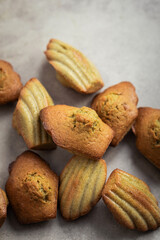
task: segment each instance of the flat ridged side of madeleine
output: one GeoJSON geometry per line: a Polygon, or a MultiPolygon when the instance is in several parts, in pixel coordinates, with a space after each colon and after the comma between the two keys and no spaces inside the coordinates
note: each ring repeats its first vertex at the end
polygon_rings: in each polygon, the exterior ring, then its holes
{"type": "Polygon", "coordinates": [[[61,41],[55,39],[51,39],[47,45],[47,49],[45,53],[47,58],[49,62],[55,69],[57,74],[57,78],[62,84],[75,90],[79,92],[87,94],[95,92],[101,88],[102,88],[104,84],[100,75],[100,74],[96,68],[81,52],[69,45],[61,41]]]}
{"type": "Polygon", "coordinates": [[[14,112],[13,117],[13,126],[17,131],[23,138],[27,145],[29,149],[40,149],[38,150],[47,149],[52,149],[56,147],[51,138],[44,129],[40,120],[40,110],[46,107],[54,104],[52,99],[49,95],[45,88],[43,86],[39,81],[39,80],[35,78],[31,78],[26,84],[23,88],[21,92],[14,112]]]}
{"type": "Polygon", "coordinates": [[[65,167],[60,176],[60,182],[59,197],[60,207],[61,213],[64,218],[68,220],[73,220],[78,218],[83,215],[87,214],[100,199],[101,197],[102,190],[104,186],[106,178],[107,171],[107,167],[105,162],[102,158],[96,161],[78,156],[74,156],[68,163],[65,167]]]}
{"type": "Polygon", "coordinates": [[[121,224],[130,229],[136,229],[140,231],[144,231],[153,230],[157,229],[160,225],[160,210],[158,206],[157,200],[151,192],[147,184],[146,184],[141,180],[136,177],[121,170],[115,169],[111,174],[106,183],[102,193],[102,197],[109,210],[110,210],[117,221],[121,224]]]}

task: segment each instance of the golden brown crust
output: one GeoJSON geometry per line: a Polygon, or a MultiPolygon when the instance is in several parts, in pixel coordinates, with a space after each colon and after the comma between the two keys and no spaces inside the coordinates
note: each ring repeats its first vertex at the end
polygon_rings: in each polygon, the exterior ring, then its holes
{"type": "Polygon", "coordinates": [[[104,202],[112,213],[116,220],[121,224],[130,229],[136,229],[142,231],[154,230],[160,226],[160,210],[156,199],[150,191],[148,185],[141,180],[130,174],[121,170],[115,169],[111,174],[106,183],[102,193],[102,197],[104,202]]]}
{"type": "Polygon", "coordinates": [[[16,100],[19,96],[21,90],[23,86],[20,80],[20,77],[16,72],[15,73],[11,64],[5,61],[1,60],[0,61],[0,104],[5,104],[12,101],[16,100]]]}
{"type": "Polygon", "coordinates": [[[48,220],[56,217],[57,208],[58,186],[58,178],[56,174],[51,170],[44,160],[40,158],[37,154],[27,151],[20,155],[12,165],[10,169],[10,175],[7,181],[6,186],[6,191],[11,205],[20,223],[25,224],[34,223],[48,220]]]}
{"type": "Polygon", "coordinates": [[[0,187],[0,228],[2,226],[6,218],[7,214],[7,207],[8,203],[7,202],[7,198],[5,193],[0,187]]]}
{"type": "Polygon", "coordinates": [[[102,122],[94,110],[86,107],[79,108],[63,105],[55,105],[57,106],[52,106],[42,109],[40,113],[40,117],[44,127],[47,132],[51,135],[54,142],[61,147],[70,151],[77,155],[81,155],[90,158],[96,159],[100,159],[103,155],[110,143],[113,137],[113,132],[111,128],[102,122]]]}
{"type": "Polygon", "coordinates": [[[26,83],[21,92],[13,115],[13,126],[17,131],[23,138],[27,145],[29,149],[41,150],[48,149],[53,149],[56,147],[51,138],[46,132],[43,127],[40,121],[39,114],[40,114],[40,110],[47,106],[53,105],[54,104],[52,99],[42,84],[41,84],[39,80],[35,78],[32,78],[26,83]]]}
{"type": "Polygon", "coordinates": [[[47,58],[49,62],[55,69],[57,74],[57,78],[63,85],[74,89],[79,92],[84,93],[86,94],[95,92],[101,88],[102,88],[104,84],[98,71],[95,67],[81,52],[69,45],[61,41],[55,39],[51,39],[47,45],[47,49],[45,53],[47,58]]]}
{"type": "Polygon", "coordinates": [[[120,83],[115,85],[108,88],[103,92],[99,94],[93,99],[92,104],[92,108],[96,111],[100,118],[114,130],[115,134],[114,138],[113,139],[111,145],[116,146],[123,138],[130,129],[133,123],[138,115],[138,111],[136,106],[138,102],[138,98],[135,92],[135,87],[129,82],[122,82],[120,83]]]}
{"type": "Polygon", "coordinates": [[[60,207],[61,213],[64,218],[68,220],[74,220],[88,213],[99,200],[100,200],[103,187],[104,186],[107,173],[107,167],[105,162],[102,158],[96,161],[78,156],[72,157],[63,170],[60,176],[60,182],[59,197],[60,207]]]}
{"type": "Polygon", "coordinates": [[[160,109],[155,109],[147,107],[142,107],[138,109],[138,117],[132,129],[136,136],[136,145],[139,151],[152,163],[158,168],[160,169],[160,109]]]}

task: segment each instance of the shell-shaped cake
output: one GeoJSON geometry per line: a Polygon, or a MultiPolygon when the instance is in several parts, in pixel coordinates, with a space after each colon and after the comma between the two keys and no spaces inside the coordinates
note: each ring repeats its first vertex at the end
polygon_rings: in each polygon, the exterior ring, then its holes
{"type": "Polygon", "coordinates": [[[8,200],[5,192],[0,188],[0,227],[2,226],[6,218],[7,214],[7,210],[8,200]]]}
{"type": "Polygon", "coordinates": [[[119,143],[131,128],[133,123],[138,115],[137,105],[138,101],[138,98],[135,91],[135,87],[129,82],[120,82],[120,83],[112,86],[108,88],[103,92],[97,95],[93,100],[92,104],[92,108],[96,111],[100,118],[114,130],[115,134],[115,135],[112,141],[111,145],[115,146],[119,144],[119,143]]]}
{"type": "Polygon", "coordinates": [[[57,209],[58,185],[58,176],[53,172],[45,161],[36,154],[30,151],[26,151],[17,157],[16,161],[10,164],[9,169],[9,177],[6,184],[6,190],[9,201],[16,215],[19,222],[23,224],[35,223],[48,220],[56,217],[57,209]]]}
{"type": "Polygon", "coordinates": [[[21,90],[23,86],[20,80],[20,76],[15,72],[11,64],[3,60],[0,60],[0,104],[5,104],[12,101],[16,100],[19,96],[21,90]]]}
{"type": "Polygon", "coordinates": [[[47,58],[49,62],[55,69],[57,74],[57,78],[62,84],[66,86],[74,89],[79,92],[89,94],[87,93],[92,93],[97,91],[98,90],[103,87],[104,84],[98,71],[94,65],[79,51],[71,46],[61,41],[55,39],[51,39],[47,45],[47,49],[45,53],[47,58]]]}
{"type": "Polygon", "coordinates": [[[23,88],[20,94],[16,108],[13,115],[13,126],[17,131],[23,138],[27,145],[29,149],[37,149],[41,150],[46,149],[51,149],[55,148],[55,144],[53,143],[52,138],[48,135],[44,129],[40,120],[40,110],[48,106],[53,105],[53,101],[44,87],[39,81],[39,80],[35,78],[31,78],[26,84],[23,88]]]}
{"type": "Polygon", "coordinates": [[[115,169],[111,174],[103,190],[102,195],[104,202],[112,213],[116,220],[121,224],[130,229],[136,229],[140,231],[144,231],[153,230],[157,229],[160,225],[160,210],[156,199],[150,191],[148,185],[141,180],[134,176],[128,173],[118,169],[115,169]]]}
{"type": "Polygon", "coordinates": [[[153,164],[158,168],[160,169],[160,109],[155,109],[148,107],[142,107],[138,109],[138,117],[135,122],[135,123],[132,128],[132,129],[136,136],[136,145],[139,151],[153,164]]]}
{"type": "Polygon", "coordinates": [[[59,146],[75,154],[76,155],[80,155],[88,158],[99,159],[102,157],[109,145],[114,135],[113,130],[108,126],[99,118],[97,114],[93,109],[86,107],[79,108],[65,105],[56,105],[54,106],[50,106],[45,108],[41,110],[40,115],[41,120],[43,124],[45,130],[51,135],[54,142],[59,146]]]}
{"type": "Polygon", "coordinates": [[[59,197],[60,207],[61,213],[64,218],[68,220],[73,220],[79,217],[88,213],[96,203],[100,200],[103,187],[105,183],[107,171],[107,167],[105,162],[102,158],[96,161],[89,159],[83,158],[79,156],[73,156],[67,164],[62,172],[60,176],[60,182],[59,197]]]}

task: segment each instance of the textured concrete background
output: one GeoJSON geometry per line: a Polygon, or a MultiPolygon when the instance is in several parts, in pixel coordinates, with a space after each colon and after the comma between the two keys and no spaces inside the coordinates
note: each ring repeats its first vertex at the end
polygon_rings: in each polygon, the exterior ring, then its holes
{"type": "MultiPolygon", "coordinates": [[[[93,61],[99,70],[105,83],[105,88],[109,86],[124,80],[130,81],[135,85],[139,99],[139,106],[148,106],[160,108],[160,0],[87,0],[76,1],[72,0],[54,0],[50,1],[36,0],[29,1],[25,0],[0,0],[0,58],[10,62],[21,76],[23,84],[33,77],[37,77],[45,86],[53,98],[56,104],[65,104],[77,106],[90,105],[91,100],[95,94],[84,96],[70,89],[64,87],[55,79],[55,71],[48,63],[43,53],[50,38],[56,38],[66,42],[74,46],[83,52],[89,59],[93,61]]],[[[72,240],[121,239],[146,239],[159,240],[160,230],[147,233],[140,233],[128,230],[117,224],[110,213],[101,200],[89,214],[73,222],[66,222],[61,216],[59,210],[56,219],[47,222],[25,226],[21,226],[17,221],[11,209],[8,210],[8,217],[4,225],[0,230],[0,239],[7,240],[21,239],[28,240],[34,239],[36,240],[43,239],[48,240],[53,239],[57,240],[62,239],[72,240]]],[[[109,148],[104,156],[108,167],[108,176],[113,169],[118,168],[122,169],[141,178],[148,183],[152,191],[160,203],[160,176],[159,171],[146,160],[135,148],[135,137],[130,132],[121,143],[115,148],[109,148]]],[[[12,114],[16,103],[5,105],[0,107],[0,186],[4,188],[6,180],[8,176],[8,164],[26,149],[26,146],[22,139],[11,126],[12,114]]],[[[56,151],[42,152],[38,153],[47,160],[58,175],[72,155],[66,151],[57,147],[56,151]]]]}

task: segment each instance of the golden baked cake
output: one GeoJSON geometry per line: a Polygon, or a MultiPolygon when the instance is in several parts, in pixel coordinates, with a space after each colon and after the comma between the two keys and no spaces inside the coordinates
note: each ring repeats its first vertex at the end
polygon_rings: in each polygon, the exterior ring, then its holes
{"type": "Polygon", "coordinates": [[[56,174],[52,171],[45,161],[36,154],[30,151],[26,151],[19,156],[16,161],[12,163],[9,171],[9,177],[6,184],[6,190],[9,201],[16,215],[19,222],[23,224],[35,223],[48,220],[56,217],[57,209],[58,185],[58,178],[56,174]]]}
{"type": "Polygon", "coordinates": [[[133,85],[129,82],[122,82],[120,83],[112,86],[108,88],[103,92],[97,95],[93,100],[92,104],[92,108],[96,111],[100,118],[114,130],[115,134],[115,135],[112,141],[111,145],[114,146],[118,145],[119,143],[130,129],[131,128],[133,123],[138,115],[138,112],[137,108],[138,98],[135,92],[135,89],[133,85]]]}
{"type": "Polygon", "coordinates": [[[142,231],[154,230],[160,226],[160,210],[156,199],[150,191],[148,185],[141,180],[134,176],[128,173],[118,169],[115,169],[111,174],[103,190],[102,195],[104,202],[112,213],[116,220],[121,224],[130,229],[136,229],[142,231]]]}
{"type": "Polygon", "coordinates": [[[65,43],[55,39],[51,39],[47,45],[47,49],[45,53],[48,60],[51,65],[55,68],[57,75],[57,79],[64,85],[68,87],[72,88],[77,91],[86,94],[95,92],[101,88],[102,88],[104,84],[100,75],[98,71],[94,65],[80,52],[76,49],[69,45],[65,43]]]}
{"type": "Polygon", "coordinates": [[[136,145],[139,151],[152,163],[158,168],[160,169],[160,109],[155,109],[148,107],[142,107],[138,109],[138,118],[137,118],[135,123],[132,128],[132,129],[136,136],[136,145]]]}
{"type": "Polygon", "coordinates": [[[20,80],[20,76],[15,72],[11,64],[3,60],[0,60],[0,105],[3,104],[5,104],[12,101],[16,100],[19,96],[21,90],[23,86],[20,80]]]}
{"type": "Polygon", "coordinates": [[[64,105],[57,105],[55,106],[50,106],[45,108],[41,110],[40,115],[41,120],[43,124],[45,130],[51,135],[54,142],[59,146],[70,151],[75,154],[84,156],[88,158],[99,159],[103,156],[112,139],[114,134],[112,129],[108,126],[100,119],[95,111],[89,108],[85,107],[80,108],[64,105]]]}
{"type": "Polygon", "coordinates": [[[7,208],[8,202],[7,197],[5,192],[0,188],[0,227],[2,226],[6,218],[7,214],[7,208]]]}
{"type": "Polygon", "coordinates": [[[53,105],[53,101],[46,90],[43,86],[39,81],[39,80],[35,78],[31,78],[26,84],[23,88],[20,94],[20,96],[13,115],[13,126],[17,131],[23,138],[27,145],[29,149],[37,149],[41,150],[46,149],[51,149],[55,148],[55,144],[53,142],[51,138],[46,132],[43,127],[41,123],[39,115],[40,115],[40,110],[47,106],[53,105]]]}
{"type": "Polygon", "coordinates": [[[63,170],[60,176],[60,182],[59,197],[60,207],[61,213],[64,218],[68,220],[73,220],[78,218],[83,215],[87,214],[98,201],[100,200],[103,188],[105,183],[107,171],[107,167],[105,161],[102,159],[97,160],[97,161],[89,159],[84,158],[79,156],[73,156],[67,164],[63,170]]]}

